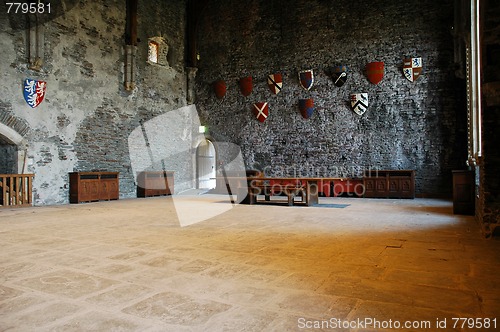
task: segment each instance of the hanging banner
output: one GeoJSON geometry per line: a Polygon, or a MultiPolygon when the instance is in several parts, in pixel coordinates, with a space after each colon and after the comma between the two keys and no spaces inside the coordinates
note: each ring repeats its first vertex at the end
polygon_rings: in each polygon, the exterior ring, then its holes
{"type": "Polygon", "coordinates": [[[351,105],[352,109],[355,113],[359,115],[363,115],[366,111],[368,106],[368,93],[358,93],[354,94],[351,94],[351,105]]]}
{"type": "Polygon", "coordinates": [[[414,82],[420,76],[422,69],[422,58],[405,58],[403,62],[404,62],[403,67],[403,72],[405,76],[410,82],[414,82]]]}
{"type": "Polygon", "coordinates": [[[309,119],[312,115],[314,111],[314,102],[312,98],[307,98],[309,99],[300,99],[299,102],[299,108],[302,115],[304,119],[309,119]]]}
{"type": "Polygon", "coordinates": [[[24,98],[28,105],[33,108],[37,107],[44,99],[46,90],[46,82],[44,81],[29,79],[25,79],[23,87],[23,92],[24,98]]]}
{"type": "Polygon", "coordinates": [[[266,102],[259,102],[253,104],[253,111],[256,117],[260,122],[264,122],[267,118],[269,115],[269,110],[268,103],[266,102]]]}
{"type": "Polygon", "coordinates": [[[377,84],[383,79],[384,73],[384,62],[371,62],[366,65],[366,74],[369,81],[373,84],[377,84]]]}
{"type": "Polygon", "coordinates": [[[272,74],[268,75],[268,77],[267,82],[270,89],[273,94],[277,94],[281,91],[283,83],[282,76],[282,74],[278,73],[274,74],[272,74]]]}
{"type": "Polygon", "coordinates": [[[313,70],[305,70],[299,72],[299,80],[302,87],[306,90],[310,90],[314,83],[314,77],[313,70]]]}

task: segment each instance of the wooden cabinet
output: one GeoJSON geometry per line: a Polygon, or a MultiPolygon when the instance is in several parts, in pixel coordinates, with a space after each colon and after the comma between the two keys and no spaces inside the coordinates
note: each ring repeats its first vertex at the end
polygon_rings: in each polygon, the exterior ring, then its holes
{"type": "Polygon", "coordinates": [[[119,198],[119,183],[118,172],[73,172],[69,174],[70,180],[70,203],[75,203],[96,201],[103,200],[114,200],[119,198]]]}
{"type": "Polygon", "coordinates": [[[171,195],[174,191],[174,172],[170,171],[145,171],[138,174],[137,179],[137,197],[145,197],[167,195],[171,195]]]}
{"type": "Polygon", "coordinates": [[[371,170],[369,171],[365,171],[363,178],[364,190],[365,188],[364,197],[371,198],[415,198],[415,170],[371,170]]]}
{"type": "Polygon", "coordinates": [[[453,178],[453,214],[474,215],[475,213],[475,180],[474,171],[466,170],[452,170],[453,178]]]}

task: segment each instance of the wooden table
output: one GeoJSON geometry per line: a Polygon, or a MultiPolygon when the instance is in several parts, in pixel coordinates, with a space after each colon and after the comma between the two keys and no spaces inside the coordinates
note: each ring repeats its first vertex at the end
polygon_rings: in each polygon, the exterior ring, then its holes
{"type": "Polygon", "coordinates": [[[277,191],[285,193],[288,197],[287,201],[288,205],[297,205],[293,200],[295,193],[301,192],[304,196],[300,205],[312,206],[318,204],[319,200],[319,188],[328,183],[346,180],[342,178],[306,177],[250,177],[246,179],[247,183],[247,188],[241,188],[238,191],[238,201],[244,204],[254,204],[258,203],[257,196],[262,195],[266,196],[266,201],[270,201],[268,197],[277,191]]]}

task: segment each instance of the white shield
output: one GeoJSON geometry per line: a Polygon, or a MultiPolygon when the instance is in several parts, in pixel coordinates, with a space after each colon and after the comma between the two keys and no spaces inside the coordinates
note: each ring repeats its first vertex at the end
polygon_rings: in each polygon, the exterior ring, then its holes
{"type": "Polygon", "coordinates": [[[367,109],[368,105],[368,93],[357,93],[355,94],[351,94],[351,106],[353,111],[359,115],[363,115],[367,109]]]}

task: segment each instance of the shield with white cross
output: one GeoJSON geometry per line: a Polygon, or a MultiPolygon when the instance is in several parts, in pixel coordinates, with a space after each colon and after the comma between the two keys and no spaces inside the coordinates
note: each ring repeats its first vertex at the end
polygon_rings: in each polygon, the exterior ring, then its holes
{"type": "Polygon", "coordinates": [[[268,103],[266,102],[258,102],[253,104],[253,112],[256,117],[258,121],[263,122],[268,118],[269,114],[269,110],[268,103]]]}
{"type": "Polygon", "coordinates": [[[422,58],[420,57],[418,58],[406,58],[404,59],[403,70],[404,75],[410,82],[414,82],[420,76],[422,69],[422,58]]]}

